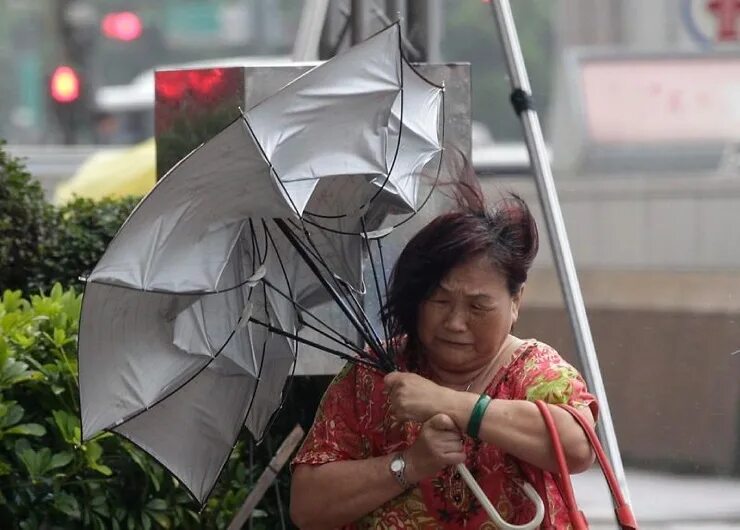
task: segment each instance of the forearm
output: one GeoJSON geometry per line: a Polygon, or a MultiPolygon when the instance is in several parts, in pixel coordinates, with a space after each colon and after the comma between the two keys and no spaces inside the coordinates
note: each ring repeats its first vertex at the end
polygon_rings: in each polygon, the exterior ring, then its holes
{"type": "MultiPolygon", "coordinates": [[[[479,438],[526,462],[548,471],[558,471],[557,462],[546,426],[536,405],[530,401],[494,399],[488,407],[481,422],[479,438]]],[[[593,462],[593,453],[586,437],[581,428],[569,414],[558,407],[549,406],[562,441],[569,469],[573,474],[587,470],[593,462]]],[[[466,430],[472,410],[479,396],[471,393],[458,393],[453,410],[452,418],[462,430],[466,430]]]]}
{"type": "Polygon", "coordinates": [[[334,462],[321,465],[299,465],[294,472],[291,488],[291,516],[296,524],[304,530],[334,528],[354,521],[371,512],[403,492],[401,487],[391,473],[389,467],[392,454],[368,459],[334,462]]]}

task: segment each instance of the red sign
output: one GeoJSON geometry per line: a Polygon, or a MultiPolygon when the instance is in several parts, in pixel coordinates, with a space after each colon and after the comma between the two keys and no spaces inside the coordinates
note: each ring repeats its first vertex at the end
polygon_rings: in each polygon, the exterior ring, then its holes
{"type": "Polygon", "coordinates": [[[733,141],[740,137],[740,59],[726,58],[690,58],[603,60],[591,60],[584,63],[580,79],[583,98],[583,115],[591,139],[598,143],[639,143],[701,141],[733,141]]]}
{"type": "Polygon", "coordinates": [[[740,22],[740,0],[709,0],[707,3],[707,9],[717,18],[717,41],[734,41],[738,40],[738,22],[740,22]]]}

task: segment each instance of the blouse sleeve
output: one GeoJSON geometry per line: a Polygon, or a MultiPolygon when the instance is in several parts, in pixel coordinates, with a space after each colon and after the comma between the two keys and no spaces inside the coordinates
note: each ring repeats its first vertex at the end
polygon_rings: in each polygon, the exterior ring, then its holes
{"type": "Polygon", "coordinates": [[[348,363],[334,379],[327,389],[318,408],[313,425],[291,464],[291,469],[300,464],[310,464],[317,465],[337,461],[362,459],[369,456],[369,444],[360,420],[364,416],[359,409],[363,404],[360,399],[357,390],[358,366],[348,363]]]}
{"type": "Polygon", "coordinates": [[[541,400],[551,404],[568,404],[577,409],[589,408],[596,421],[598,414],[598,403],[593,395],[588,391],[585,381],[579,372],[559,355],[555,350],[548,346],[540,343],[533,353],[521,366],[521,373],[517,375],[517,398],[532,401],[541,400]]]}

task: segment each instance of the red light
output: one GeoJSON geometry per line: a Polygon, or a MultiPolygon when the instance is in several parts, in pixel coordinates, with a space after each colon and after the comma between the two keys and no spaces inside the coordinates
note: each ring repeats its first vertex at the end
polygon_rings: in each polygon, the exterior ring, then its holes
{"type": "Polygon", "coordinates": [[[70,66],[59,66],[54,71],[51,78],[50,85],[51,95],[54,100],[60,103],[70,103],[78,99],[80,94],[80,82],[77,73],[70,66]]]}
{"type": "Polygon", "coordinates": [[[190,72],[188,76],[189,84],[196,93],[202,96],[206,96],[211,94],[222,84],[224,77],[224,71],[218,67],[213,69],[194,71],[190,72]]]}
{"type": "Polygon", "coordinates": [[[226,82],[225,69],[217,68],[199,70],[181,70],[158,72],[156,80],[156,91],[161,98],[169,100],[177,100],[183,98],[188,92],[201,101],[215,96],[223,89],[226,82]]]}
{"type": "Polygon", "coordinates": [[[142,33],[142,24],[140,19],[135,13],[129,12],[114,12],[106,15],[101,22],[101,29],[103,34],[110,39],[125,41],[133,41],[140,37],[142,33]]]}

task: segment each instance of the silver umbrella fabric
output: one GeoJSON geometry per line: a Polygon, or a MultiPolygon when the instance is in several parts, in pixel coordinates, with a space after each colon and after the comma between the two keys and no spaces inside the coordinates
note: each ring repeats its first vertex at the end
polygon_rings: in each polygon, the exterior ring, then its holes
{"type": "Polygon", "coordinates": [[[81,315],[79,345],[82,430],[85,440],[106,429],[125,436],[154,456],[177,477],[201,503],[209,495],[244,423],[259,439],[282,400],[282,390],[295,360],[298,329],[306,322],[306,311],[327,298],[319,294],[328,279],[361,291],[364,248],[360,233],[380,226],[388,212],[414,212],[421,169],[442,149],[437,129],[442,90],[421,80],[402,60],[397,24],[336,58],[313,69],[250,110],[174,166],[132,213],[88,278],[81,315]],[[313,267],[300,257],[299,246],[313,253],[313,267]],[[277,220],[293,234],[291,239],[275,227],[277,220]],[[404,118],[403,106],[415,109],[412,119],[404,118]],[[404,77],[413,81],[404,89],[404,77]]]}

